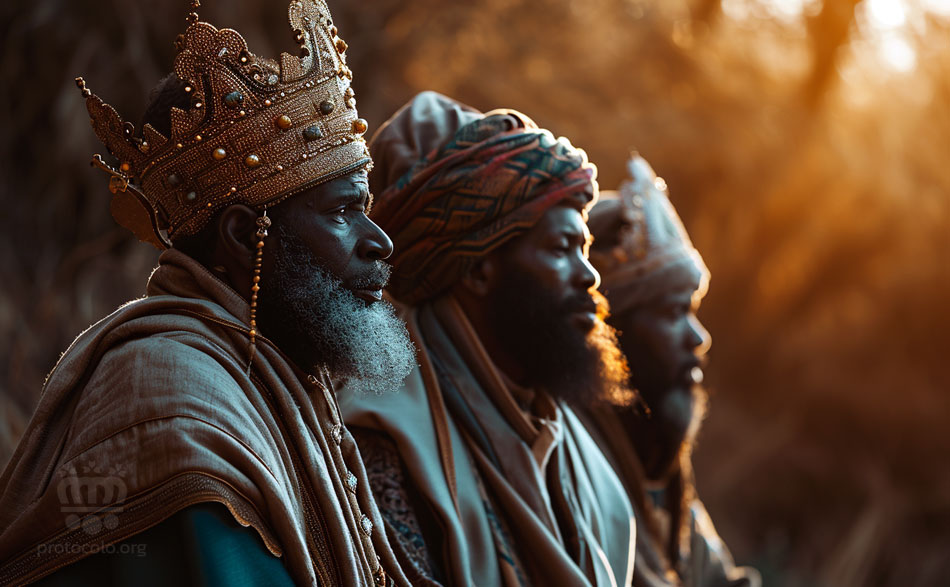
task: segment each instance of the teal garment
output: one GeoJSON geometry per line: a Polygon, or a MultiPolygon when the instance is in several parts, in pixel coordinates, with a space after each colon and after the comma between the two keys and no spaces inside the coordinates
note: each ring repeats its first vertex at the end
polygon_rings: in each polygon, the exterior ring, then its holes
{"type": "Polygon", "coordinates": [[[236,586],[293,586],[293,581],[279,558],[270,553],[254,529],[240,526],[222,504],[204,503],[186,508],[153,527],[112,546],[108,551],[92,555],[66,567],[39,581],[37,585],[52,587],[85,585],[108,586],[236,586]]]}

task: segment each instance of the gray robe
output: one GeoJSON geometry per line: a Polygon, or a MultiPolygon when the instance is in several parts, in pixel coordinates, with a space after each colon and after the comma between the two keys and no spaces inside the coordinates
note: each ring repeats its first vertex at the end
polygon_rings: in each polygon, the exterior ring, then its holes
{"type": "Polygon", "coordinates": [[[636,523],[624,487],[573,411],[541,392],[515,388],[493,365],[456,301],[446,297],[405,312],[409,329],[420,351],[420,367],[409,376],[399,393],[386,397],[368,397],[340,391],[340,403],[346,422],[358,436],[362,430],[388,437],[398,450],[411,484],[442,532],[437,537],[425,536],[426,546],[441,563],[446,582],[453,585],[495,585],[629,586],[633,575],[636,523]]]}

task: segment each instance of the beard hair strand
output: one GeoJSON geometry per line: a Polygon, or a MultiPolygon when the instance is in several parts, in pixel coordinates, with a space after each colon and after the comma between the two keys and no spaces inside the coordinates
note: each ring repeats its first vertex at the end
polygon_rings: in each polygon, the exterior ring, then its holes
{"type": "Polygon", "coordinates": [[[562,301],[532,279],[517,271],[508,271],[502,286],[492,294],[492,304],[495,309],[493,329],[505,335],[499,337],[506,346],[505,351],[524,365],[531,385],[545,390],[553,396],[579,408],[603,402],[621,405],[629,404],[635,396],[628,386],[629,371],[625,357],[619,347],[616,331],[602,320],[606,312],[606,299],[597,291],[592,292],[598,307],[598,317],[592,331],[584,333],[571,322],[572,310],[587,301],[585,296],[576,296],[562,301]]]}
{"type": "MultiPolygon", "coordinates": [[[[387,300],[368,304],[356,296],[324,268],[300,239],[278,224],[279,238],[275,255],[275,270],[268,283],[262,285],[259,295],[259,310],[262,332],[302,368],[309,369],[324,364],[333,378],[341,380],[346,387],[358,393],[373,392],[379,394],[397,390],[416,364],[415,349],[403,321],[396,316],[393,306],[387,300]]],[[[358,282],[385,281],[391,268],[380,261],[375,269],[377,276],[359,276],[358,282]]]]}

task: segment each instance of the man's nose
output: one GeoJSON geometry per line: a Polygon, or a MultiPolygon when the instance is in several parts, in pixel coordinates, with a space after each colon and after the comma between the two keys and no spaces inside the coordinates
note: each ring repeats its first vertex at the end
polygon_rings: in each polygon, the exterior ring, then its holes
{"type": "Polygon", "coordinates": [[[705,328],[694,314],[690,314],[688,318],[689,324],[688,332],[689,340],[689,345],[696,355],[701,356],[708,352],[711,345],[711,335],[705,328]]]}
{"type": "Polygon", "coordinates": [[[366,232],[360,240],[358,247],[358,252],[361,258],[372,260],[382,260],[387,258],[393,253],[393,244],[390,238],[381,228],[368,218],[366,218],[367,227],[366,232]]]}
{"type": "Polygon", "coordinates": [[[580,254],[574,266],[574,283],[585,291],[598,287],[600,283],[600,275],[596,269],[592,266],[586,256],[580,254]]]}

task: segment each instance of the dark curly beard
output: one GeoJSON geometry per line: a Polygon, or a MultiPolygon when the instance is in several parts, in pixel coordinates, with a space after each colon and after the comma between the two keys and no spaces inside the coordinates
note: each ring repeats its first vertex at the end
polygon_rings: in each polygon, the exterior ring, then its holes
{"type": "Polygon", "coordinates": [[[623,403],[633,396],[627,387],[628,367],[618,344],[616,332],[602,320],[606,313],[606,300],[595,290],[594,298],[598,305],[598,318],[591,332],[584,332],[572,322],[572,312],[589,304],[590,295],[584,293],[561,300],[536,281],[516,271],[509,271],[502,285],[491,294],[491,302],[495,312],[492,325],[509,354],[524,366],[530,386],[539,388],[575,407],[589,406],[599,402],[623,403]]]}
{"type": "Polygon", "coordinates": [[[678,471],[684,459],[689,459],[707,409],[709,393],[699,384],[686,386],[681,384],[662,389],[638,388],[641,402],[626,420],[627,425],[647,477],[654,480],[664,480],[678,471]]]}
{"type": "MultiPolygon", "coordinates": [[[[415,351],[403,321],[396,316],[392,305],[385,301],[368,304],[357,297],[336,278],[328,273],[299,238],[278,226],[279,239],[276,245],[274,274],[262,284],[259,296],[259,313],[262,334],[270,339],[301,368],[307,370],[321,365],[327,367],[333,378],[343,380],[350,390],[380,393],[396,390],[415,365],[415,351]]],[[[378,262],[367,274],[356,277],[353,287],[369,284],[386,283],[391,268],[382,262],[378,262]]]]}

